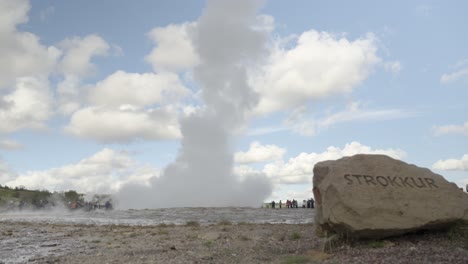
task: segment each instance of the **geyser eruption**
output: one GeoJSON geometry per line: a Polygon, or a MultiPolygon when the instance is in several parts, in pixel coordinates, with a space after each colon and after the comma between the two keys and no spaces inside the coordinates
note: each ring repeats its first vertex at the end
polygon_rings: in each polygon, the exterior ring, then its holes
{"type": "Polygon", "coordinates": [[[174,162],[166,167],[162,175],[151,182],[151,187],[132,185],[123,186],[118,196],[121,208],[146,208],[196,206],[258,206],[270,195],[272,188],[270,181],[263,175],[250,176],[241,181],[233,173],[233,153],[231,145],[234,131],[238,130],[246,121],[246,115],[258,102],[257,96],[248,84],[246,68],[250,67],[260,60],[264,53],[267,36],[265,32],[254,29],[257,9],[261,6],[259,1],[245,0],[240,1],[222,0],[210,0],[193,33],[193,43],[201,61],[194,71],[194,76],[202,91],[202,96],[205,103],[203,108],[191,115],[180,120],[181,130],[183,136],[178,156],[174,162]]]}

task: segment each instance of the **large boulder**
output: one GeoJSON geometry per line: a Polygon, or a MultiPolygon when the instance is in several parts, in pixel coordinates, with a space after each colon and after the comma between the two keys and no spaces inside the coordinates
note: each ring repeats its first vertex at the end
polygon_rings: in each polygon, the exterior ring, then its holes
{"type": "Polygon", "coordinates": [[[429,169],[419,167],[399,161],[384,155],[372,155],[361,154],[350,157],[345,157],[338,160],[319,162],[314,166],[313,187],[314,196],[316,200],[316,209],[315,222],[319,230],[336,232],[341,235],[353,237],[376,238],[398,235],[423,229],[444,228],[462,219],[468,220],[468,195],[455,184],[447,181],[440,175],[433,173],[429,169]]]}

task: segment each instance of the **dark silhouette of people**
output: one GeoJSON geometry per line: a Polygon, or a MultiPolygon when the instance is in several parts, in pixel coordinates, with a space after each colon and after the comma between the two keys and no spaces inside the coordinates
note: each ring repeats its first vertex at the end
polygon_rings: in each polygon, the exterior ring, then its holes
{"type": "Polygon", "coordinates": [[[274,208],[275,208],[275,201],[272,201],[271,203],[271,207],[274,208]]]}

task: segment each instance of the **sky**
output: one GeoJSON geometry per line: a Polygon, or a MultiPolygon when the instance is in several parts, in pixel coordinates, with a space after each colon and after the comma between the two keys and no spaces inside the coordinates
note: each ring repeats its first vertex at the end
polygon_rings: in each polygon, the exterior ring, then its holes
{"type": "Polygon", "coordinates": [[[248,0],[140,1],[0,0],[0,184],[53,191],[76,190],[85,194],[113,193],[123,208],[147,208],[181,206],[256,206],[265,201],[293,199],[301,200],[311,198],[313,167],[317,162],[361,153],[382,154],[430,169],[463,188],[468,182],[468,36],[465,32],[467,3],[463,1],[312,1],[248,0]]]}

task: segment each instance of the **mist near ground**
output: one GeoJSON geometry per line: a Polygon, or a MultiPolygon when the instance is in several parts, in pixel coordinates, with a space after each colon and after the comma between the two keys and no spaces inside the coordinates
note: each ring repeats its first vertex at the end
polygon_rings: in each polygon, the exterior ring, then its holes
{"type": "Polygon", "coordinates": [[[193,69],[194,79],[201,89],[204,106],[180,121],[182,138],[177,159],[167,166],[160,177],[152,179],[149,187],[133,184],[124,185],[117,194],[118,207],[122,209],[135,208],[192,207],[243,206],[260,206],[272,191],[272,184],[265,175],[259,174],[248,176],[241,179],[233,174],[233,144],[235,140],[234,133],[248,121],[247,115],[258,102],[258,96],[248,84],[246,70],[247,66],[252,67],[265,53],[267,34],[254,28],[256,17],[261,1],[244,0],[240,1],[220,0],[207,1],[207,6],[192,33],[192,38],[201,63],[193,69]]]}

